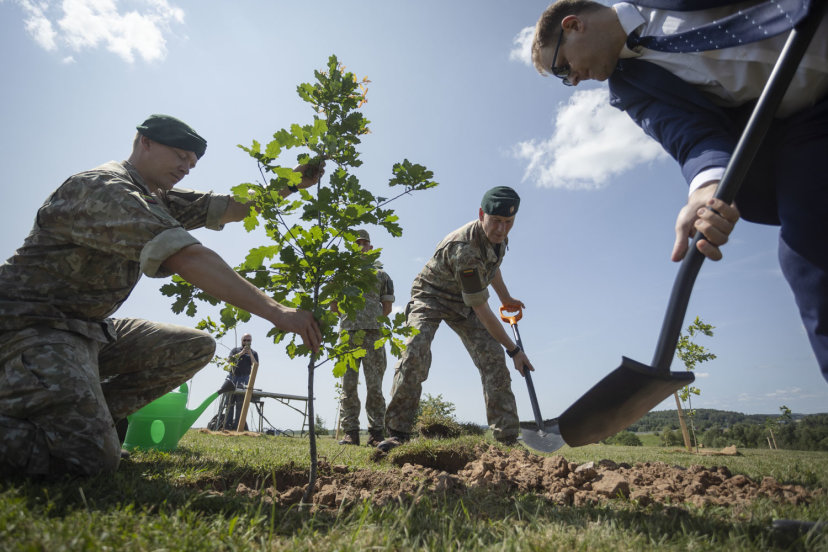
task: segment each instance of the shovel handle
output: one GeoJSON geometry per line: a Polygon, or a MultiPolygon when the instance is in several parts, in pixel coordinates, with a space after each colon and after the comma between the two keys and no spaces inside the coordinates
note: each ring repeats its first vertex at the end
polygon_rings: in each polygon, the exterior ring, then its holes
{"type": "Polygon", "coordinates": [[[516,325],[517,321],[522,318],[522,309],[519,305],[516,309],[512,308],[509,308],[504,305],[500,307],[500,314],[502,322],[507,322],[512,326],[516,325]],[[516,313],[511,315],[506,313],[516,313]]]}
{"type": "MultiPolygon", "coordinates": [[[[528,369],[523,371],[523,377],[526,381],[526,388],[529,392],[529,400],[532,404],[532,412],[535,416],[535,423],[538,424],[538,430],[543,430],[543,417],[540,412],[540,408],[538,405],[538,397],[535,393],[535,385],[532,381],[532,375],[528,369]]],[[[504,322],[509,322],[512,326],[512,331],[515,335],[515,340],[520,348],[523,349],[523,343],[520,338],[520,333],[517,328],[517,321],[520,320],[521,311],[519,306],[517,316],[507,317],[503,315],[503,311],[504,307],[500,307],[501,316],[504,322]]]]}
{"type": "Polygon", "coordinates": [[[539,407],[537,397],[535,391],[531,374],[529,370],[525,370],[524,375],[532,408],[534,417],[539,430],[544,429],[544,422],[539,407]]]}

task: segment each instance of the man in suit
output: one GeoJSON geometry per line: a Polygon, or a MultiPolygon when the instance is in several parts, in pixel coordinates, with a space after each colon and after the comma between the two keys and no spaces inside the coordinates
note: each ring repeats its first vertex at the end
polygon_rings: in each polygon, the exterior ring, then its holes
{"type": "Polygon", "coordinates": [[[635,44],[654,44],[639,39],[682,33],[716,21],[762,2],[742,2],[734,6],[727,0],[641,0],[637,4],[622,2],[609,7],[587,0],[558,0],[546,10],[537,23],[532,49],[533,62],[541,74],[550,73],[573,86],[584,80],[609,81],[610,103],[625,112],[679,162],[690,188],[687,203],[678,213],[672,259],[679,262],[687,252],[689,238],[698,230],[707,238],[697,243],[698,250],[712,260],[722,259],[721,249],[738,219],[781,226],[779,241],[779,264],[793,292],[823,376],[828,380],[828,208],[828,83],[828,26],[823,9],[819,30],[804,57],[733,206],[712,197],[752,109],[765,84],[787,37],[783,28],[770,37],[712,50],[697,46],[694,51],[668,52],[635,44]],[[661,8],[665,4],[679,7],[673,10],[661,8]]]}

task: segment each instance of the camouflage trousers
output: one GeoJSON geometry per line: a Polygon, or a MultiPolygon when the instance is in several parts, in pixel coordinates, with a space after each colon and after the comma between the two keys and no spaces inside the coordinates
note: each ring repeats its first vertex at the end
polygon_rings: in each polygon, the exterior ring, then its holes
{"type": "Polygon", "coordinates": [[[373,343],[381,337],[381,331],[374,329],[366,329],[365,333],[364,342],[366,349],[366,356],[361,359],[361,368],[359,372],[351,369],[347,370],[343,377],[343,390],[341,400],[341,427],[346,432],[359,430],[360,401],[357,390],[360,371],[364,376],[366,387],[366,401],[365,408],[368,420],[368,431],[383,432],[386,404],[382,391],[382,383],[386,367],[386,352],[384,347],[373,349],[373,343]]]}
{"type": "Polygon", "coordinates": [[[445,321],[460,338],[470,355],[481,376],[488,423],[496,440],[509,441],[517,437],[519,432],[519,421],[515,398],[511,388],[511,378],[507,367],[503,348],[488,332],[473,312],[466,319],[460,315],[448,315],[442,310],[433,309],[421,301],[412,301],[407,308],[407,324],[419,330],[419,334],[408,339],[405,350],[396,366],[390,400],[385,416],[386,427],[390,432],[411,433],[415,414],[418,408],[423,382],[427,379],[431,362],[430,346],[441,321],[445,321]]]}
{"type": "Polygon", "coordinates": [[[189,379],[212,358],[216,343],[208,334],[189,328],[137,319],[118,319],[113,322],[119,338],[104,344],[75,333],[44,326],[36,326],[0,334],[0,472],[34,475],[58,475],[64,473],[88,475],[115,471],[120,459],[120,444],[114,424],[189,379]]]}

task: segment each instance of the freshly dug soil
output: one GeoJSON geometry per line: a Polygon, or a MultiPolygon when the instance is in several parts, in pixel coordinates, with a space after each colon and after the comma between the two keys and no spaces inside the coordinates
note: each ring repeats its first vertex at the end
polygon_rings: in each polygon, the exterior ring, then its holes
{"type": "MultiPolygon", "coordinates": [[[[534,493],[552,503],[577,506],[613,500],[628,500],[644,506],[654,502],[673,505],[690,504],[697,506],[738,506],[762,497],[778,502],[807,505],[813,497],[825,494],[825,489],[810,490],[798,485],[784,485],[769,476],[757,482],[743,475],[732,475],[726,467],[706,467],[695,465],[685,468],[658,462],[639,463],[633,466],[608,460],[577,464],[559,456],[543,457],[520,448],[506,449],[481,444],[467,457],[457,452],[397,454],[394,460],[401,468],[382,472],[321,464],[313,502],[317,508],[336,508],[345,503],[369,500],[378,505],[413,501],[426,494],[462,493],[472,488],[503,495],[514,493],[534,493]]],[[[256,489],[242,483],[237,484],[236,492],[253,496],[262,496],[269,503],[287,505],[299,503],[307,486],[307,474],[287,470],[256,489]]]]}

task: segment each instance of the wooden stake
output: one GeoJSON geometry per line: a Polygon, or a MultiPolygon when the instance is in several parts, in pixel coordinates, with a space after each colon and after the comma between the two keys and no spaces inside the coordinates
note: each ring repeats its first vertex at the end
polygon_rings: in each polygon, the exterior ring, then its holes
{"type": "Polygon", "coordinates": [[[252,394],[259,364],[254,357],[250,376],[244,398],[242,409],[239,418],[239,422],[236,431],[240,432],[244,431],[244,427],[250,403],[252,398],[252,394]]]}

